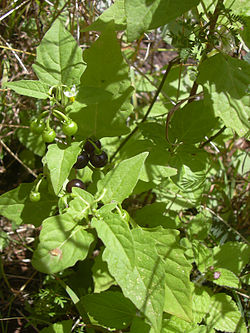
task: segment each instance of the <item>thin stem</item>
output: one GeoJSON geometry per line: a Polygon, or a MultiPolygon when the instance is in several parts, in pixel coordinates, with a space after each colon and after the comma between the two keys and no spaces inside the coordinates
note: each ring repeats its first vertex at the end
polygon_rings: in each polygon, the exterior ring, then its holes
{"type": "Polygon", "coordinates": [[[176,57],[170,61],[159,86],[152,101],[151,102],[148,109],[146,113],[140,122],[129,135],[125,138],[112,156],[111,156],[110,161],[110,163],[121,149],[128,141],[138,130],[139,129],[139,125],[146,121],[146,120],[156,101],[159,95],[169,73],[171,69],[174,64],[179,63],[179,57],[176,57]]]}
{"type": "Polygon", "coordinates": [[[37,174],[33,171],[18,158],[18,156],[16,156],[4,142],[0,139],[0,142],[1,144],[10,155],[16,160],[31,174],[36,178],[37,178],[37,174]]]}
{"type": "Polygon", "coordinates": [[[202,148],[212,141],[222,133],[223,133],[223,132],[226,128],[226,126],[223,126],[217,133],[209,138],[208,139],[208,140],[203,143],[198,147],[201,148],[202,148]]]}

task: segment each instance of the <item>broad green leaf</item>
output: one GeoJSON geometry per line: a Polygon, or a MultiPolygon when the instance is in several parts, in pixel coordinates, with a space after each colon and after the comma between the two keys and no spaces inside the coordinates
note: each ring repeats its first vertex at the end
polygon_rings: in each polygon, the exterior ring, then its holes
{"type": "Polygon", "coordinates": [[[121,292],[106,291],[98,294],[92,294],[86,295],[81,298],[81,302],[83,303],[85,309],[91,318],[93,318],[99,325],[108,327],[110,328],[123,329],[127,327],[131,324],[132,320],[135,315],[137,310],[133,304],[129,299],[125,298],[121,292]]]}
{"type": "MultiPolygon", "coordinates": [[[[151,243],[151,237],[149,237],[148,233],[140,229],[134,229],[131,231],[133,236],[133,242],[128,243],[127,239],[128,235],[124,233],[118,236],[124,238],[123,243],[127,242],[128,246],[126,252],[135,254],[134,261],[134,266],[126,264],[127,260],[124,260],[124,250],[121,252],[120,246],[118,247],[113,244],[108,238],[109,234],[105,235],[102,231],[102,225],[104,222],[95,220],[94,225],[97,230],[98,235],[102,240],[106,246],[103,255],[103,259],[107,261],[109,270],[112,275],[121,288],[125,297],[129,298],[136,306],[147,318],[147,320],[151,323],[153,331],[155,333],[160,331],[162,314],[164,303],[164,265],[151,243]]],[[[105,223],[110,223],[111,219],[106,214],[105,218],[105,223]]],[[[120,224],[125,222],[121,220],[120,224]]]]}
{"type": "Polygon", "coordinates": [[[143,318],[138,317],[134,317],[132,324],[130,328],[130,332],[128,333],[136,333],[141,332],[146,333],[150,333],[150,327],[143,319],[143,318]]]}
{"type": "Polygon", "coordinates": [[[109,22],[113,21],[115,30],[122,30],[126,28],[126,20],[124,6],[124,0],[117,0],[99,16],[96,21],[91,24],[91,25],[84,29],[84,31],[92,31],[94,30],[101,31],[105,30],[106,27],[109,22]]]}
{"type": "Polygon", "coordinates": [[[240,242],[228,242],[220,246],[214,247],[213,249],[214,261],[213,265],[219,269],[220,268],[224,268],[229,270],[233,272],[234,274],[239,275],[246,264],[248,263],[250,255],[250,250],[248,245],[240,242]]]}
{"type": "Polygon", "coordinates": [[[50,86],[63,84],[67,86],[70,86],[74,84],[78,84],[82,73],[85,67],[82,58],[82,50],[80,49],[72,35],[65,28],[58,18],[53,24],[51,28],[46,33],[37,49],[37,54],[36,61],[33,67],[39,79],[50,86]]]}
{"type": "Polygon", "coordinates": [[[170,217],[164,214],[166,211],[166,204],[162,202],[157,202],[147,205],[140,209],[137,209],[134,216],[133,217],[134,219],[137,223],[138,224],[142,226],[153,227],[161,225],[162,226],[166,228],[170,228],[174,226],[174,223],[170,217]]]}
{"type": "Polygon", "coordinates": [[[116,283],[113,277],[109,273],[107,264],[102,258],[103,248],[102,250],[96,258],[92,268],[92,273],[94,284],[94,292],[96,293],[104,291],[110,288],[110,286],[114,285],[116,283]]]}
{"type": "Polygon", "coordinates": [[[190,193],[196,190],[201,190],[205,185],[207,169],[206,161],[208,157],[207,153],[196,148],[191,146],[181,145],[176,151],[175,155],[171,159],[169,163],[173,167],[177,169],[178,171],[177,175],[172,177],[171,178],[178,187],[184,192],[190,193]]]}
{"type": "Polygon", "coordinates": [[[132,110],[132,106],[130,103],[130,99],[133,89],[131,86],[129,78],[129,70],[128,66],[123,59],[119,44],[117,40],[115,32],[112,25],[108,25],[106,30],[102,34],[97,41],[93,43],[89,49],[85,50],[83,55],[88,67],[82,75],[80,89],[75,101],[72,105],[70,116],[77,122],[79,127],[78,136],[81,134],[83,138],[94,136],[98,138],[116,136],[130,132],[126,125],[126,120],[128,115],[132,110]]]}
{"type": "Polygon", "coordinates": [[[99,181],[97,185],[99,194],[104,194],[102,199],[103,203],[108,203],[114,200],[120,203],[131,194],[138,180],[145,160],[149,153],[145,152],[123,161],[119,164],[112,170],[106,174],[104,178],[99,181]]]}
{"type": "Polygon", "coordinates": [[[196,286],[192,288],[192,295],[193,305],[192,307],[194,322],[199,323],[203,320],[202,319],[206,316],[208,310],[211,303],[211,299],[209,293],[202,287],[201,287],[196,286]]]}
{"type": "Polygon", "coordinates": [[[41,196],[40,201],[36,203],[29,200],[29,195],[34,186],[34,183],[24,183],[16,188],[0,196],[0,208],[1,214],[10,220],[18,225],[23,224],[32,224],[38,227],[42,222],[46,218],[51,215],[57,203],[57,198],[56,198],[48,193],[47,186],[42,184],[39,189],[41,196]]]}
{"type": "Polygon", "coordinates": [[[35,154],[39,156],[43,156],[45,152],[46,146],[43,140],[42,141],[42,136],[31,132],[30,130],[25,128],[23,130],[22,128],[17,130],[17,136],[19,140],[24,146],[30,150],[35,154]]]}
{"type": "Polygon", "coordinates": [[[170,316],[169,320],[166,315],[165,317],[167,317],[163,319],[163,325],[161,333],[183,333],[183,332],[187,333],[191,332],[190,333],[194,331],[197,325],[193,323],[189,323],[175,316],[170,316]]]}
{"type": "Polygon", "coordinates": [[[190,103],[186,104],[183,108],[176,111],[171,122],[171,127],[169,130],[169,139],[173,144],[176,140],[189,144],[193,144],[205,140],[205,136],[209,137],[212,129],[217,123],[217,121],[210,106],[206,105],[203,101],[197,101],[190,103]]]}
{"type": "Polygon", "coordinates": [[[19,81],[13,82],[9,82],[4,85],[9,88],[10,88],[16,92],[16,93],[27,96],[32,97],[39,99],[45,99],[49,97],[48,91],[49,91],[50,86],[47,84],[40,81],[30,80],[21,80],[19,81]]]}
{"type": "Polygon", "coordinates": [[[221,331],[245,333],[247,333],[247,329],[245,325],[244,320],[241,316],[241,314],[238,309],[236,305],[232,300],[231,297],[223,293],[219,293],[211,297],[211,304],[208,310],[208,316],[206,320],[208,327],[211,327],[221,331]]]}
{"type": "Polygon", "coordinates": [[[212,265],[214,265],[214,261],[212,249],[206,246],[206,245],[199,241],[194,239],[192,239],[192,248],[194,256],[194,258],[199,270],[202,272],[204,272],[212,265]]]}
{"type": "Polygon", "coordinates": [[[165,279],[165,300],[164,311],[182,319],[186,321],[191,322],[193,318],[192,315],[192,294],[191,289],[190,274],[192,266],[185,257],[183,249],[172,246],[167,246],[166,244],[162,244],[161,247],[157,247],[162,254],[164,253],[165,270],[166,274],[165,279]]]}
{"type": "MultiPolygon", "coordinates": [[[[142,168],[139,179],[145,182],[152,182],[155,184],[161,183],[163,179],[176,175],[176,169],[168,166],[168,163],[170,159],[170,154],[166,148],[167,143],[165,139],[160,138],[161,143],[153,143],[149,140],[139,140],[135,138],[129,140],[129,141],[121,151],[121,158],[124,159],[134,156],[146,151],[150,153],[149,154],[142,168]]],[[[156,127],[157,131],[160,128],[156,127]]],[[[155,127],[151,130],[154,131],[155,127]]]]}
{"type": "Polygon", "coordinates": [[[200,0],[188,0],[184,1],[180,0],[156,0],[152,1],[144,0],[124,0],[126,17],[127,19],[127,32],[128,40],[131,41],[138,38],[145,32],[150,29],[154,29],[160,26],[164,25],[189,10],[200,2],[200,0]]]}
{"type": "MultiPolygon", "coordinates": [[[[117,267],[121,265],[128,270],[132,270],[134,266],[135,256],[134,249],[134,245],[132,235],[128,225],[124,220],[122,220],[118,214],[108,213],[100,215],[98,218],[93,218],[91,224],[97,231],[99,237],[103,242],[108,250],[111,252],[115,249],[115,252],[119,253],[119,257],[112,257],[112,265],[117,267]]],[[[105,259],[103,253],[103,259],[105,259]]]]}
{"type": "Polygon", "coordinates": [[[84,260],[88,254],[89,248],[94,239],[93,234],[84,229],[83,225],[77,225],[70,214],[66,213],[62,215],[57,215],[46,219],[43,223],[41,232],[39,238],[39,244],[33,255],[32,264],[37,270],[47,274],[55,273],[64,270],[65,268],[73,266],[78,260],[84,260]]]}
{"type": "Polygon", "coordinates": [[[211,279],[213,282],[214,283],[221,286],[225,286],[233,288],[240,288],[239,278],[233,273],[232,272],[228,270],[223,268],[218,268],[220,269],[216,269],[216,271],[220,272],[220,277],[217,279],[211,279]]]}
{"type": "Polygon", "coordinates": [[[216,116],[220,117],[226,126],[231,128],[236,131],[239,136],[243,136],[247,134],[250,128],[249,124],[250,110],[249,103],[250,99],[249,95],[250,73],[250,65],[245,61],[233,58],[227,55],[217,54],[202,63],[199,68],[199,74],[197,82],[202,84],[205,88],[205,99],[204,103],[212,104],[216,116]]]}
{"type": "Polygon", "coordinates": [[[65,321],[58,322],[49,326],[49,327],[44,328],[39,332],[42,333],[66,333],[71,332],[72,327],[73,323],[73,320],[63,320],[65,321]]]}
{"type": "Polygon", "coordinates": [[[43,160],[43,164],[46,165],[50,173],[50,177],[53,189],[56,195],[59,193],[65,181],[69,175],[72,168],[81,150],[80,145],[79,147],[79,142],[73,142],[68,146],[64,146],[61,144],[51,144],[48,146],[48,150],[43,160]]]}

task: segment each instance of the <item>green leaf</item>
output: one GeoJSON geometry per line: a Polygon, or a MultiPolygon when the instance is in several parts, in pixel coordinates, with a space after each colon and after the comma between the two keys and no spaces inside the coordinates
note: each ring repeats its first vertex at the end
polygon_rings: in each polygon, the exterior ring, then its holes
{"type": "Polygon", "coordinates": [[[30,150],[35,154],[39,156],[43,156],[45,152],[46,146],[43,140],[41,135],[38,135],[33,133],[28,129],[24,128],[23,130],[22,128],[17,130],[17,136],[19,140],[24,146],[30,150]]]}
{"type": "Polygon", "coordinates": [[[83,226],[76,224],[70,214],[66,213],[64,214],[51,217],[45,220],[42,225],[42,230],[39,237],[39,244],[33,255],[32,264],[38,271],[49,274],[55,273],[64,270],[65,268],[73,266],[78,260],[84,260],[88,253],[89,248],[94,239],[94,235],[85,230],[83,226]]]}
{"type": "Polygon", "coordinates": [[[180,0],[156,0],[152,1],[144,0],[124,0],[126,17],[127,17],[127,32],[128,40],[132,41],[138,38],[145,32],[150,29],[154,29],[160,26],[164,25],[189,10],[200,2],[200,0],[188,0],[184,1],[180,0]]]}
{"type": "Polygon", "coordinates": [[[193,192],[196,190],[202,190],[205,185],[207,169],[206,162],[208,155],[207,153],[196,148],[191,146],[182,145],[177,149],[175,154],[169,162],[171,166],[177,168],[178,172],[176,176],[171,177],[175,184],[184,192],[189,192],[187,193],[193,192]]]}
{"type": "Polygon", "coordinates": [[[223,54],[217,54],[202,63],[199,68],[199,74],[197,82],[205,86],[205,99],[204,103],[212,104],[214,109],[215,115],[220,117],[226,126],[231,128],[236,131],[239,136],[243,136],[247,134],[250,128],[249,123],[250,112],[249,103],[250,65],[246,62],[223,54]]]}
{"type": "Polygon", "coordinates": [[[222,293],[218,293],[211,297],[211,304],[208,310],[207,325],[218,330],[223,331],[232,332],[247,333],[247,329],[245,325],[244,320],[241,315],[236,305],[232,300],[230,296],[222,293]]]}
{"type": "Polygon", "coordinates": [[[229,270],[233,272],[234,274],[239,275],[246,264],[248,263],[250,255],[250,250],[248,245],[240,242],[228,242],[220,246],[214,247],[213,250],[214,260],[213,264],[219,271],[219,268],[224,268],[229,270]]]}
{"type": "Polygon", "coordinates": [[[161,320],[164,302],[164,268],[163,263],[151,243],[151,238],[148,233],[140,229],[134,229],[130,231],[126,223],[117,215],[105,214],[101,220],[94,219],[93,225],[97,230],[98,235],[102,240],[106,247],[103,254],[103,259],[107,261],[109,270],[112,275],[121,288],[125,297],[129,298],[136,306],[147,318],[152,325],[154,332],[160,332],[161,320]],[[116,233],[116,238],[107,231],[105,224],[109,224],[116,233]],[[119,243],[115,240],[119,237],[119,243]],[[131,241],[131,233],[133,237],[131,241]],[[122,229],[126,230],[125,233],[122,229]]]}
{"type": "Polygon", "coordinates": [[[163,327],[161,333],[181,333],[185,332],[186,333],[191,332],[189,333],[194,332],[195,328],[198,325],[191,323],[189,323],[177,317],[173,316],[172,315],[169,319],[165,318],[164,317],[163,323],[163,327]]]}
{"type": "MultiPolygon", "coordinates": [[[[115,249],[115,252],[119,253],[119,258],[112,257],[112,265],[117,267],[121,265],[125,268],[122,269],[132,270],[134,266],[135,256],[134,249],[134,245],[132,235],[128,225],[124,220],[122,220],[118,214],[106,213],[101,215],[97,218],[93,218],[91,224],[97,230],[98,236],[104,243],[106,247],[112,252],[112,249],[115,249]]],[[[103,259],[105,260],[106,256],[103,253],[103,259]]]]}
{"type": "Polygon", "coordinates": [[[202,287],[195,286],[193,289],[192,298],[193,302],[192,313],[193,311],[194,322],[199,323],[202,321],[202,320],[206,315],[211,303],[211,299],[209,293],[202,287]]]}
{"type": "Polygon", "coordinates": [[[174,226],[175,225],[171,218],[168,216],[163,214],[166,212],[166,204],[162,202],[156,202],[151,204],[147,205],[140,209],[137,209],[134,216],[133,217],[134,219],[137,223],[138,224],[142,226],[153,227],[161,225],[166,228],[169,228],[174,226]]]}
{"type": "Polygon", "coordinates": [[[119,164],[112,170],[106,174],[104,178],[99,181],[97,185],[99,195],[105,193],[102,199],[103,203],[108,203],[114,200],[120,203],[131,194],[139,178],[141,170],[143,166],[145,160],[149,153],[145,152],[123,161],[119,164]]]}
{"type": "Polygon", "coordinates": [[[69,213],[73,216],[75,220],[79,221],[87,217],[90,212],[90,209],[96,207],[96,203],[94,203],[94,198],[91,193],[88,192],[80,188],[73,187],[72,190],[72,194],[73,192],[74,199],[70,201],[68,210],[66,211],[69,213]]]}
{"type": "Polygon", "coordinates": [[[212,279],[209,279],[213,281],[213,283],[214,283],[221,286],[225,286],[233,288],[240,288],[240,285],[238,277],[235,274],[228,270],[223,268],[222,268],[217,269],[216,267],[216,271],[220,272],[220,277],[217,279],[210,278],[212,279]]]}
{"type": "Polygon", "coordinates": [[[126,21],[124,5],[124,0],[116,0],[113,4],[98,17],[96,21],[91,24],[91,25],[84,29],[84,31],[91,31],[95,30],[98,31],[102,31],[106,29],[107,23],[113,21],[115,30],[122,30],[127,27],[126,26],[126,21]]]}
{"type": "Polygon", "coordinates": [[[197,101],[190,103],[186,104],[183,108],[175,112],[173,119],[171,121],[171,127],[169,131],[169,137],[170,141],[174,143],[176,139],[180,142],[183,142],[187,144],[193,144],[201,141],[205,139],[205,136],[210,136],[211,131],[217,123],[217,121],[211,108],[211,106],[204,104],[204,101],[197,101]]]}
{"type": "Polygon", "coordinates": [[[131,86],[128,74],[129,70],[128,66],[123,59],[118,41],[112,25],[108,25],[105,31],[91,47],[84,52],[84,59],[87,64],[87,68],[82,75],[80,89],[75,101],[72,105],[70,115],[77,123],[79,127],[78,134],[85,138],[93,136],[97,138],[115,136],[128,133],[129,131],[126,125],[126,120],[128,115],[132,110],[132,106],[130,103],[130,99],[133,89],[131,86]]]}
{"type": "Polygon", "coordinates": [[[150,333],[150,326],[146,323],[145,322],[142,318],[138,317],[134,317],[132,324],[130,328],[130,332],[128,333],[136,333],[141,332],[146,333],[150,333]]]}
{"type": "Polygon", "coordinates": [[[92,273],[94,284],[94,292],[96,293],[104,291],[108,289],[113,285],[116,284],[116,283],[113,277],[109,274],[107,263],[102,259],[103,247],[101,251],[99,254],[95,259],[94,265],[93,265],[92,269],[92,273]]]}
{"type": "Polygon", "coordinates": [[[63,320],[65,321],[58,322],[49,326],[50,327],[46,327],[41,330],[40,333],[66,333],[71,332],[72,327],[73,323],[73,320],[63,320]]]}
{"type": "Polygon", "coordinates": [[[10,220],[18,225],[22,224],[22,223],[35,225],[37,227],[41,224],[44,219],[51,215],[55,207],[58,199],[48,193],[47,186],[42,184],[39,189],[41,194],[41,198],[39,202],[35,203],[30,201],[29,195],[34,186],[34,183],[24,183],[16,188],[0,196],[0,208],[1,214],[10,220]]]}
{"type": "Polygon", "coordinates": [[[190,281],[190,274],[192,266],[185,257],[183,249],[177,247],[177,243],[179,231],[171,229],[165,229],[161,227],[150,229],[149,228],[151,240],[151,244],[153,241],[156,245],[157,251],[164,261],[165,273],[165,300],[164,311],[191,323],[192,320],[192,284],[190,281]]]}
{"type": "Polygon", "coordinates": [[[9,82],[4,85],[9,88],[10,88],[16,92],[16,93],[27,96],[32,97],[39,99],[45,99],[49,97],[48,91],[49,91],[50,86],[40,81],[30,80],[22,80],[14,82],[9,82]]]}
{"type": "Polygon", "coordinates": [[[46,33],[37,49],[37,54],[36,61],[33,67],[39,79],[50,86],[63,84],[67,86],[70,86],[74,84],[78,84],[82,73],[85,67],[82,58],[82,50],[80,49],[72,35],[65,28],[58,18],[53,24],[50,29],[46,33]]]}
{"type": "Polygon", "coordinates": [[[51,144],[48,146],[48,150],[43,160],[43,164],[46,165],[50,173],[50,177],[53,189],[56,195],[59,193],[65,181],[69,175],[72,168],[81,150],[80,145],[79,147],[79,142],[72,142],[70,146],[64,146],[61,144],[51,144]]]}
{"type": "Polygon", "coordinates": [[[107,291],[99,294],[92,294],[86,295],[81,298],[81,302],[83,303],[85,309],[89,315],[91,317],[99,324],[107,327],[119,329],[123,329],[127,327],[131,324],[132,320],[136,313],[136,309],[132,302],[123,296],[124,295],[120,292],[107,291]]]}

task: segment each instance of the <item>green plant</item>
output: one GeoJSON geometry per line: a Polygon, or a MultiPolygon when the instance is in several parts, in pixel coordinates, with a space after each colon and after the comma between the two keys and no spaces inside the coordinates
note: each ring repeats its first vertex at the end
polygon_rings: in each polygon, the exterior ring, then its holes
{"type": "MultiPolygon", "coordinates": [[[[46,33],[37,49],[36,61],[33,67],[38,79],[8,82],[4,85],[20,94],[44,101],[44,106],[30,126],[33,132],[40,134],[40,127],[46,124],[41,136],[49,145],[42,155],[43,177],[38,191],[32,191],[37,183],[24,183],[0,197],[0,206],[2,214],[17,224],[30,223],[42,227],[32,260],[33,266],[39,271],[57,278],[68,294],[84,322],[87,333],[93,333],[94,329],[152,333],[171,332],[247,332],[246,313],[242,309],[246,293],[247,280],[245,270],[249,255],[249,246],[244,223],[247,204],[244,200],[249,180],[244,165],[248,156],[246,150],[235,148],[237,152],[229,157],[228,144],[240,136],[246,143],[249,136],[249,107],[248,103],[250,66],[248,58],[241,55],[240,50],[249,45],[248,36],[242,30],[249,32],[249,26],[243,22],[250,19],[245,0],[238,6],[227,1],[174,1],[116,0],[86,31],[101,31],[100,36],[83,52],[61,20],[57,19],[46,33]],[[144,35],[157,28],[155,34],[161,39],[170,40],[178,54],[160,68],[143,72],[137,66],[144,63],[139,55],[143,50],[144,35]],[[58,275],[71,267],[76,269],[74,278],[62,278],[58,275]],[[79,262],[88,270],[86,286],[82,273],[75,268],[79,262]],[[35,193],[39,194],[39,201],[32,200],[35,193]],[[239,196],[244,204],[239,207],[239,196]],[[118,38],[117,31],[124,31],[118,38]],[[93,167],[87,165],[89,160],[93,167]]],[[[61,326],[72,327],[72,320],[67,320],[61,326]]]]}

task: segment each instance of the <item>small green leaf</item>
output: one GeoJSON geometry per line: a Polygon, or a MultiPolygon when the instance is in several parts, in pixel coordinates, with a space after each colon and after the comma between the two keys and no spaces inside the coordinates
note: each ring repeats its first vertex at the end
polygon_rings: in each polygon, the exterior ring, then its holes
{"type": "Polygon", "coordinates": [[[36,61],[33,67],[39,79],[44,83],[50,86],[63,84],[69,86],[79,83],[80,77],[85,67],[82,58],[82,51],[77,44],[71,33],[66,30],[58,18],[53,24],[50,29],[46,33],[37,49],[37,54],[36,61]]]}
{"type": "Polygon", "coordinates": [[[69,175],[72,168],[81,150],[80,145],[79,147],[79,142],[74,142],[69,146],[63,146],[59,144],[51,144],[48,146],[48,150],[43,160],[43,164],[46,165],[50,173],[50,177],[53,189],[56,195],[59,193],[65,181],[69,175]]]}
{"type": "Polygon", "coordinates": [[[107,327],[119,329],[123,329],[127,327],[131,324],[132,320],[136,313],[136,309],[132,302],[129,299],[125,298],[121,292],[106,291],[98,294],[94,294],[86,295],[81,298],[81,302],[83,303],[84,307],[87,312],[99,325],[103,325],[107,327]]]}
{"type": "Polygon", "coordinates": [[[94,235],[84,229],[84,227],[75,223],[71,215],[67,213],[51,217],[44,220],[39,238],[39,244],[33,255],[32,264],[38,271],[49,274],[55,273],[64,270],[65,268],[73,266],[78,260],[84,260],[88,253],[89,248],[94,239],[94,235]]]}
{"type": "Polygon", "coordinates": [[[210,280],[214,283],[221,286],[225,286],[233,288],[240,288],[240,285],[238,277],[232,272],[226,269],[222,268],[216,268],[215,271],[217,271],[220,273],[220,277],[217,279],[213,279],[213,276],[210,280]]]}
{"type": "Polygon", "coordinates": [[[71,332],[72,327],[73,323],[73,320],[63,320],[65,321],[58,322],[49,326],[50,327],[46,327],[41,330],[40,333],[64,333],[71,332]]]}
{"type": "Polygon", "coordinates": [[[58,199],[48,193],[47,186],[40,186],[39,190],[41,195],[41,198],[39,202],[31,202],[29,198],[30,193],[34,186],[34,183],[24,183],[16,188],[0,196],[0,208],[1,214],[10,220],[18,225],[22,224],[22,223],[35,225],[37,227],[41,224],[44,219],[51,215],[55,207],[58,199]]]}
{"type": "Polygon", "coordinates": [[[123,161],[114,168],[114,169],[107,173],[105,177],[98,182],[97,186],[99,195],[104,193],[102,200],[104,203],[108,203],[114,200],[120,203],[131,194],[139,178],[141,170],[143,166],[145,160],[149,153],[145,152],[123,161]]]}
{"type": "Polygon", "coordinates": [[[10,88],[16,92],[16,93],[27,96],[32,97],[39,99],[45,99],[49,97],[48,91],[49,91],[50,86],[47,84],[40,81],[30,80],[21,80],[19,81],[13,82],[9,82],[4,85],[9,88],[10,88]]]}
{"type": "Polygon", "coordinates": [[[90,209],[96,207],[96,203],[94,203],[94,197],[88,192],[80,188],[73,187],[72,190],[72,194],[73,192],[74,199],[70,201],[68,210],[66,211],[76,218],[79,221],[90,214],[90,209]]]}

